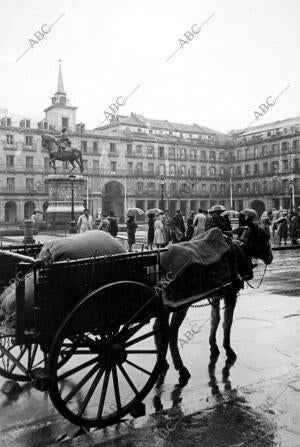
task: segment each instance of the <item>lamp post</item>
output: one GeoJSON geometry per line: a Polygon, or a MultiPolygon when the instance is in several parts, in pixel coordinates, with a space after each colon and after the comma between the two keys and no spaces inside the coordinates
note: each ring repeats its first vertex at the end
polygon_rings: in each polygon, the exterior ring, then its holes
{"type": "Polygon", "coordinates": [[[76,177],[75,175],[71,174],[69,177],[71,181],[71,218],[69,232],[71,234],[76,234],[77,232],[76,224],[75,220],[74,211],[74,180],[76,177]]]}
{"type": "Polygon", "coordinates": [[[160,179],[161,193],[161,207],[160,207],[163,211],[164,209],[164,196],[165,180],[166,179],[165,175],[160,175],[160,179]]]}

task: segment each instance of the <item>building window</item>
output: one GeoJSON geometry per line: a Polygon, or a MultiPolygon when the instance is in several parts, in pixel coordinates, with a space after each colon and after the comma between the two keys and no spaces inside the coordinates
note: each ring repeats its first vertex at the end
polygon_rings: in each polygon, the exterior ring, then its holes
{"type": "Polygon", "coordinates": [[[263,181],[263,192],[268,192],[268,181],[263,181]]]}
{"type": "Polygon", "coordinates": [[[206,161],[206,151],[205,150],[201,150],[201,152],[200,157],[201,161],[206,161]]]}
{"type": "Polygon", "coordinates": [[[34,187],[33,182],[33,178],[26,178],[26,191],[33,191],[34,187]]]}
{"type": "Polygon", "coordinates": [[[149,163],[148,166],[148,173],[150,174],[154,174],[154,165],[153,163],[149,163]]]}
{"type": "Polygon", "coordinates": [[[171,183],[170,186],[170,190],[171,192],[175,192],[176,190],[176,183],[171,183]]]}
{"type": "Polygon", "coordinates": [[[288,170],[288,160],[282,160],[283,170],[286,171],[288,170]]]}
{"type": "Polygon", "coordinates": [[[133,152],[133,148],[132,144],[127,144],[127,150],[126,152],[127,156],[131,156],[133,152]]]}
{"type": "Polygon", "coordinates": [[[245,165],[245,175],[250,175],[250,165],[245,165]]]}
{"type": "Polygon", "coordinates": [[[283,142],[281,148],[282,146],[282,152],[284,153],[288,152],[289,148],[289,143],[287,142],[283,142]]]}
{"type": "Polygon", "coordinates": [[[245,191],[247,194],[250,190],[250,185],[247,183],[245,183],[245,191]]]}
{"type": "Polygon", "coordinates": [[[188,185],[186,183],[182,183],[181,186],[181,192],[185,193],[189,192],[188,185]]]}
{"type": "Polygon", "coordinates": [[[220,168],[220,176],[223,177],[225,176],[225,168],[220,168]]]}
{"type": "Polygon", "coordinates": [[[263,157],[267,155],[267,148],[265,145],[261,147],[261,157],[263,157]]]}
{"type": "Polygon", "coordinates": [[[258,156],[258,147],[254,147],[254,158],[257,158],[258,156]]]}
{"type": "Polygon", "coordinates": [[[180,151],[180,159],[186,159],[186,150],[185,148],[181,148],[180,151]]]}
{"type": "Polygon", "coordinates": [[[259,183],[258,182],[254,182],[253,185],[253,189],[254,193],[258,193],[259,191],[259,183]]]}
{"type": "Polygon", "coordinates": [[[88,160],[83,160],[83,165],[84,171],[87,171],[88,169],[88,160]]]}
{"type": "Polygon", "coordinates": [[[237,150],[237,160],[239,161],[241,158],[241,150],[237,150]]]}
{"type": "Polygon", "coordinates": [[[242,191],[242,185],[241,184],[237,184],[236,189],[238,194],[239,192],[239,195],[242,191]]]}
{"type": "Polygon", "coordinates": [[[95,142],[94,140],[93,145],[93,155],[98,155],[99,153],[99,151],[98,142],[95,142]]]}
{"type": "Polygon", "coordinates": [[[158,150],[159,158],[165,158],[165,152],[164,147],[158,147],[158,150]]]}
{"type": "Polygon", "coordinates": [[[159,167],[159,174],[162,175],[166,175],[166,168],[165,164],[160,164],[159,167]]]}
{"type": "Polygon", "coordinates": [[[138,182],[137,185],[137,191],[141,193],[142,191],[143,193],[143,182],[138,182]]]}
{"type": "Polygon", "coordinates": [[[32,170],[33,168],[33,157],[26,157],[26,169],[28,169],[32,170]]]}
{"type": "Polygon", "coordinates": [[[216,188],[217,190],[216,185],[217,184],[212,184],[211,183],[210,188],[211,193],[216,193],[216,188]]]}
{"type": "Polygon", "coordinates": [[[297,158],[296,160],[296,157],[293,161],[294,167],[293,165],[294,173],[298,173],[300,172],[299,165],[299,159],[297,158]]]}
{"type": "Polygon", "coordinates": [[[169,174],[171,177],[175,177],[176,173],[176,166],[174,164],[170,164],[172,165],[169,165],[169,174]]]}
{"type": "Polygon", "coordinates": [[[43,121],[43,129],[45,130],[49,130],[49,123],[47,121],[43,121]]]}
{"type": "Polygon", "coordinates": [[[285,179],[282,181],[283,191],[286,192],[288,191],[288,181],[289,180],[285,179]]]}
{"type": "Polygon", "coordinates": [[[263,173],[266,174],[268,173],[268,164],[269,163],[265,162],[263,164],[263,173]]]}
{"type": "Polygon", "coordinates": [[[10,155],[9,154],[6,158],[6,163],[8,168],[13,168],[14,166],[14,156],[10,155]]]}
{"type": "Polygon", "coordinates": [[[155,189],[155,183],[151,182],[150,181],[147,185],[147,187],[150,193],[154,191],[155,189]]]}
{"type": "Polygon", "coordinates": [[[215,151],[211,151],[210,153],[210,157],[209,158],[211,162],[215,162],[216,160],[216,153],[215,151]]]}
{"type": "Polygon", "coordinates": [[[293,146],[293,149],[299,149],[299,140],[293,140],[293,144],[292,142],[293,146]]]}
{"type": "Polygon", "coordinates": [[[137,173],[142,173],[143,169],[143,164],[140,162],[138,162],[136,166],[136,169],[137,173]]]}
{"type": "Polygon", "coordinates": [[[6,125],[7,127],[11,127],[12,124],[11,119],[12,118],[7,118],[6,121],[6,125]]]}
{"type": "Polygon", "coordinates": [[[136,149],[135,151],[136,155],[141,156],[142,156],[142,145],[136,145],[136,149]]]}
{"type": "Polygon", "coordinates": [[[87,154],[87,141],[82,140],[81,143],[81,149],[83,154],[87,154]]]}
{"type": "Polygon", "coordinates": [[[249,159],[250,154],[250,150],[251,149],[247,148],[245,150],[245,158],[246,160],[249,159]]]}
{"type": "Polygon", "coordinates": [[[7,189],[10,191],[14,191],[15,189],[15,179],[13,178],[7,178],[7,189]]]}
{"type": "Polygon", "coordinates": [[[196,150],[195,149],[191,149],[190,152],[190,159],[195,160],[196,160],[196,150]]]}
{"type": "Polygon", "coordinates": [[[99,173],[99,161],[97,160],[93,160],[93,172],[95,173],[99,173]]]}
{"type": "Polygon", "coordinates": [[[31,136],[25,136],[25,146],[30,147],[32,147],[33,143],[33,137],[31,136]]]}
{"type": "Polygon", "coordinates": [[[223,196],[225,193],[225,185],[223,184],[221,184],[220,188],[220,192],[223,196]]]}
{"type": "Polygon", "coordinates": [[[116,143],[110,143],[109,152],[111,154],[116,154],[116,143]]]}
{"type": "Polygon", "coordinates": [[[219,160],[220,162],[224,162],[224,154],[222,151],[219,155],[219,160]]]}
{"type": "Polygon", "coordinates": [[[202,184],[201,187],[201,189],[202,193],[206,193],[206,184],[202,184]]]}
{"type": "Polygon", "coordinates": [[[272,155],[277,155],[279,152],[279,145],[277,144],[273,144],[272,147],[272,155]]]}
{"type": "Polygon", "coordinates": [[[69,126],[69,118],[63,117],[62,120],[62,129],[64,126],[67,130],[69,126]]]}
{"type": "Polygon", "coordinates": [[[175,157],[175,147],[169,147],[168,154],[169,158],[174,159],[175,157]]]}
{"type": "Polygon", "coordinates": [[[25,128],[30,128],[30,120],[25,120],[25,128]]]}
{"type": "Polygon", "coordinates": [[[201,166],[201,177],[205,177],[206,175],[206,167],[205,166],[201,166]]]}
{"type": "Polygon", "coordinates": [[[116,173],[117,165],[118,164],[114,161],[111,161],[110,164],[111,173],[114,174],[112,173],[116,173]]]}
{"type": "Polygon", "coordinates": [[[6,141],[7,145],[13,145],[14,141],[14,139],[13,135],[7,134],[6,137],[6,141]]]}
{"type": "Polygon", "coordinates": [[[132,174],[133,170],[133,164],[132,162],[128,162],[127,165],[127,169],[129,174],[132,174]]]}
{"type": "Polygon", "coordinates": [[[197,173],[197,167],[194,165],[192,165],[190,169],[190,173],[192,177],[195,177],[197,173]]]}
{"type": "Polygon", "coordinates": [[[152,158],[154,158],[154,146],[147,146],[147,157],[152,158]]]}
{"type": "Polygon", "coordinates": [[[216,169],[213,165],[211,168],[210,166],[210,176],[215,177],[216,173],[216,169]]]}
{"type": "Polygon", "coordinates": [[[140,133],[141,132],[141,128],[138,128],[137,131],[138,132],[140,133]]]}
{"type": "Polygon", "coordinates": [[[254,174],[259,174],[259,165],[258,164],[254,164],[254,174]]]}
{"type": "Polygon", "coordinates": [[[241,166],[237,166],[236,169],[236,174],[237,176],[241,176],[241,166]]]}
{"type": "Polygon", "coordinates": [[[279,170],[279,165],[278,161],[273,161],[271,167],[272,165],[272,174],[278,174],[279,170]]]}
{"type": "Polygon", "coordinates": [[[180,168],[180,173],[182,177],[185,177],[186,175],[186,166],[184,165],[183,164],[180,168]]]}

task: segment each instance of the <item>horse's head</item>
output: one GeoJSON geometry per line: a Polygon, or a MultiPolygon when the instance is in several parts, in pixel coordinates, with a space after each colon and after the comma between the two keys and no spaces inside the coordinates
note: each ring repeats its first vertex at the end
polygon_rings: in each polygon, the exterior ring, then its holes
{"type": "Polygon", "coordinates": [[[45,133],[45,134],[42,135],[42,147],[46,148],[47,149],[51,149],[52,145],[55,144],[56,144],[56,139],[53,135],[45,133]]]}
{"type": "Polygon", "coordinates": [[[242,241],[245,243],[245,247],[250,256],[256,258],[263,260],[266,265],[272,264],[273,256],[271,246],[269,241],[270,237],[263,229],[256,224],[251,221],[247,221],[247,226],[243,234],[240,239],[242,241]]]}

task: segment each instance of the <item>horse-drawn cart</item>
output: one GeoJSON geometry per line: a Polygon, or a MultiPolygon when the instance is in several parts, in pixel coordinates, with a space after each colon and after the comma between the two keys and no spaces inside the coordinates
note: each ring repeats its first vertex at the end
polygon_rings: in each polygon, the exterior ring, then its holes
{"type": "Polygon", "coordinates": [[[169,335],[168,314],[217,292],[221,293],[228,284],[224,284],[204,293],[185,298],[182,302],[174,303],[165,291],[175,277],[162,276],[161,250],[122,254],[48,263],[18,254],[18,275],[11,271],[11,278],[16,278],[16,307],[14,317],[0,326],[0,374],[9,379],[21,381],[31,381],[35,387],[43,391],[48,390],[53,403],[59,412],[74,424],[87,427],[103,427],[117,422],[132,411],[148,394],[156,382],[165,364],[169,335]],[[28,303],[26,299],[27,279],[30,275],[34,285],[34,303],[28,303]]]}

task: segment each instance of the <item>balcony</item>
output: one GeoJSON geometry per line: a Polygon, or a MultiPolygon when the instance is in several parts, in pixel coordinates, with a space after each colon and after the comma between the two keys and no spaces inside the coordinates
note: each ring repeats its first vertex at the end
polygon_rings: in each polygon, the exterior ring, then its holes
{"type": "Polygon", "coordinates": [[[110,150],[108,152],[108,156],[111,157],[118,157],[119,155],[119,150],[117,149],[113,150],[114,151],[110,150]]]}
{"type": "Polygon", "coordinates": [[[28,152],[35,152],[37,149],[37,143],[35,142],[33,142],[32,145],[25,145],[27,144],[23,143],[23,151],[28,152]]]}

